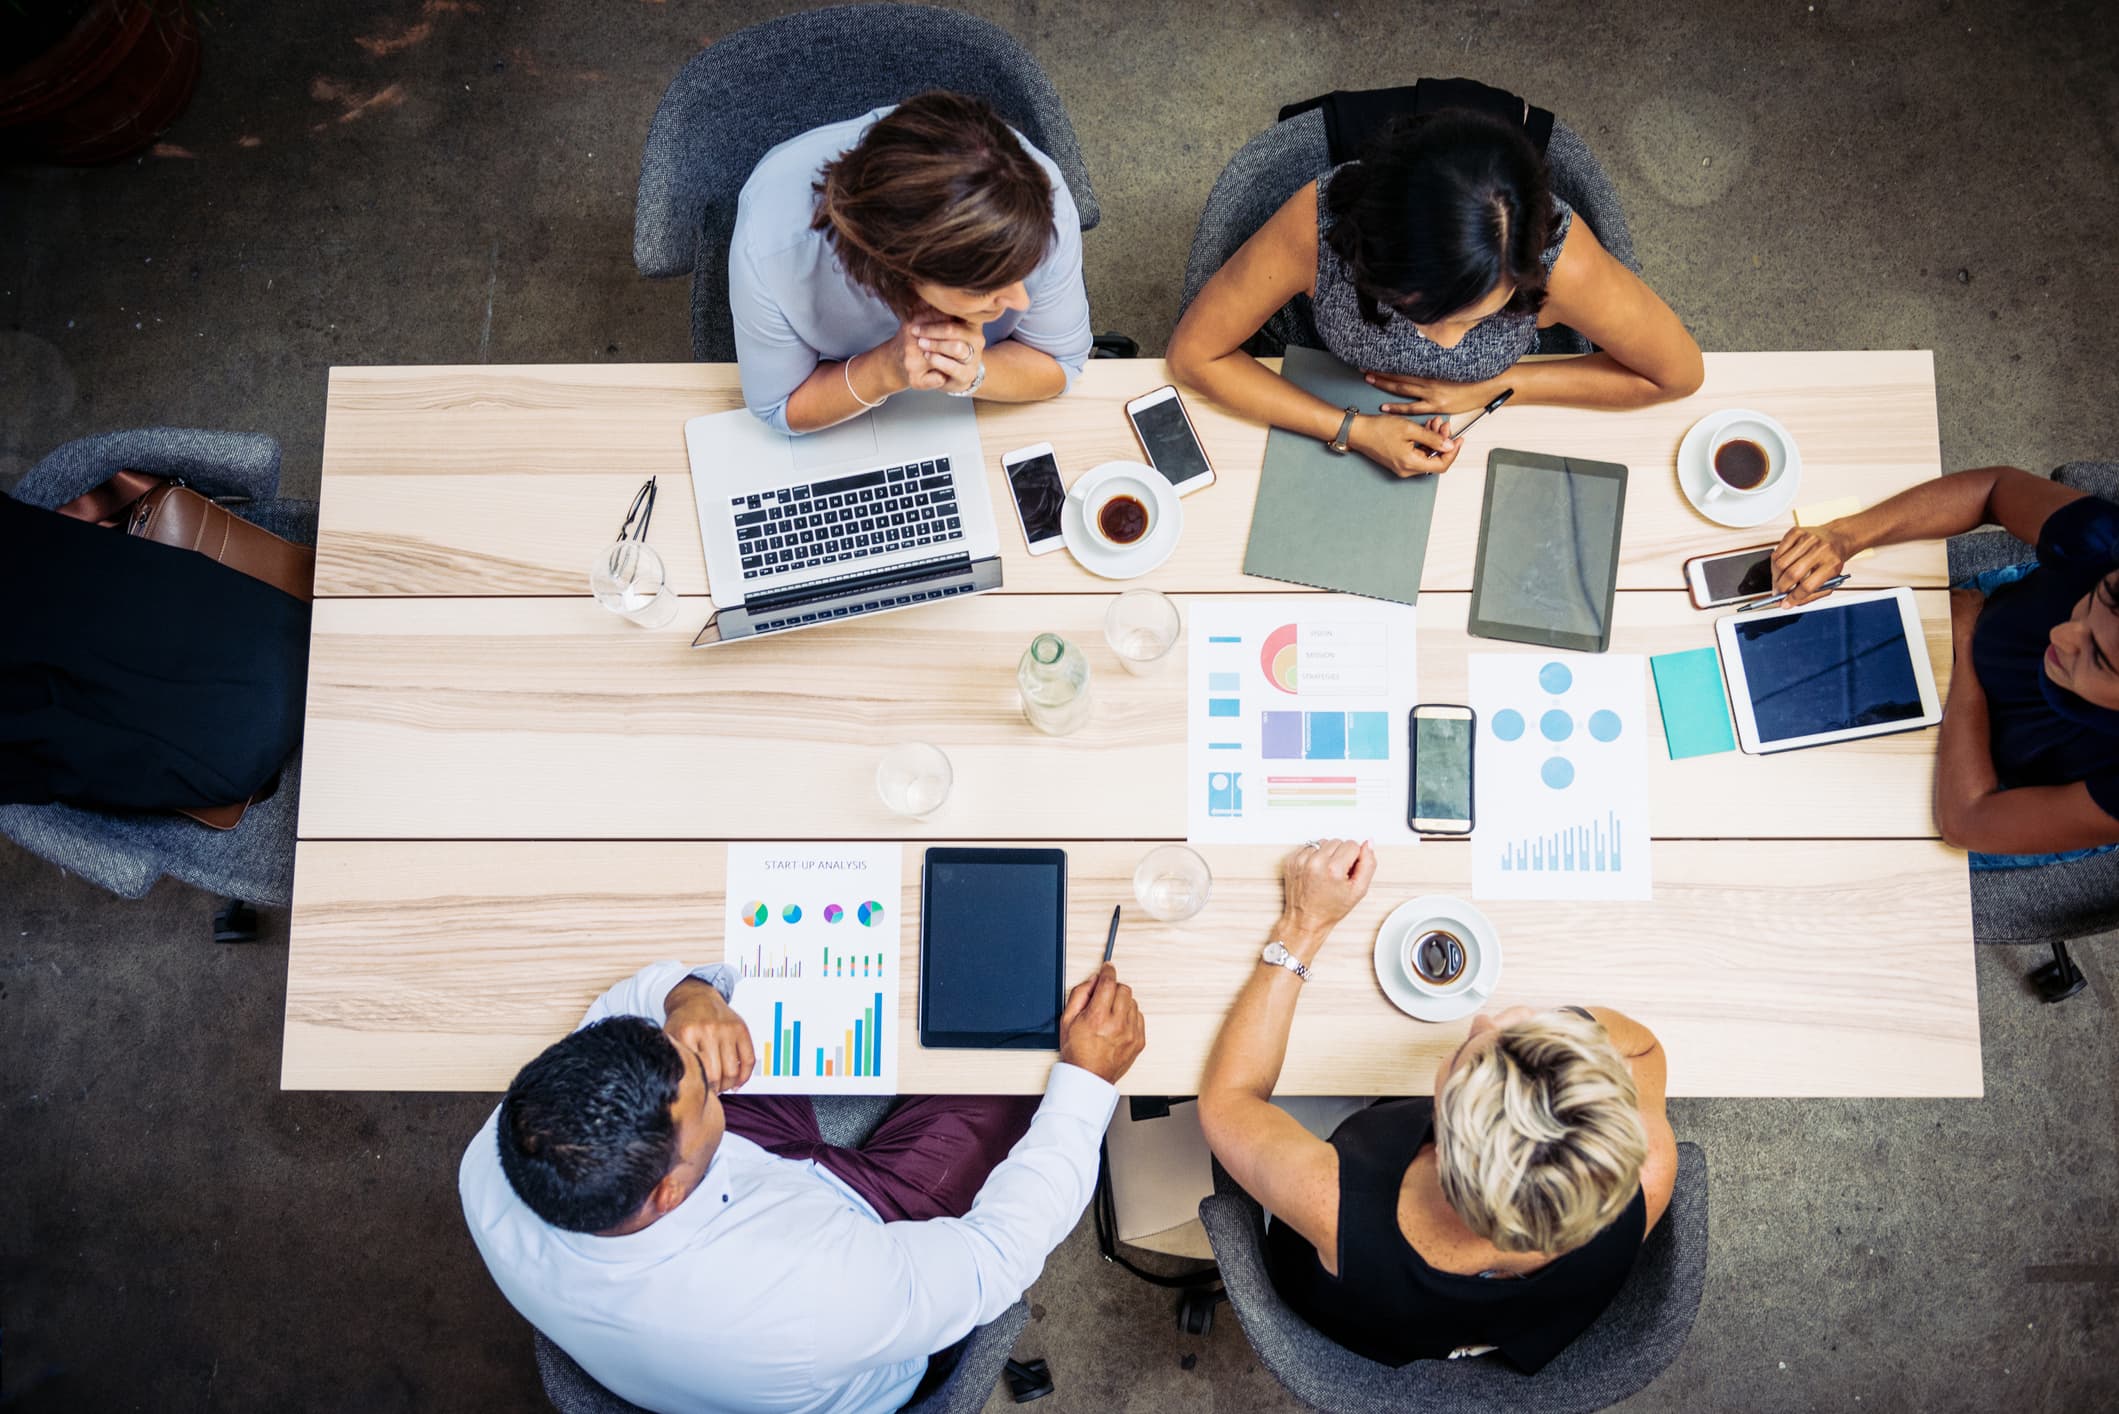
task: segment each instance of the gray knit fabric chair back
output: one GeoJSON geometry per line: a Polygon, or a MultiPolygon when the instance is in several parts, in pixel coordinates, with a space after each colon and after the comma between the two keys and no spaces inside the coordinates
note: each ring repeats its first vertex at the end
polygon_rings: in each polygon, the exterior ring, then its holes
{"type": "Polygon", "coordinates": [[[768,21],[726,36],[695,55],[670,85],[655,114],[643,154],[636,207],[635,262],[646,277],[693,275],[693,356],[700,361],[734,361],[736,354],[728,300],[727,259],[740,189],[761,157],[775,145],[812,128],[843,120],[930,90],[949,90],[982,98],[1060,167],[1086,232],[1101,218],[1078,141],[1057,93],[1037,62],[1000,27],[969,15],[925,6],[874,4],[825,8],[768,21]]]}
{"type": "MultiPolygon", "coordinates": [[[[1211,277],[1301,187],[1325,174],[1331,167],[1322,111],[1314,109],[1277,123],[1245,144],[1229,162],[1210,191],[1189,253],[1179,318],[1211,277]]],[[[1601,243],[1631,270],[1640,271],[1633,242],[1616,190],[1602,166],[1576,132],[1556,119],[1547,148],[1553,190],[1586,221],[1601,243]]],[[[1287,346],[1321,347],[1307,295],[1299,295],[1275,314],[1245,348],[1259,357],[1279,356],[1287,346]]],[[[1591,352],[1589,341],[1563,325],[1540,330],[1536,352],[1565,354],[1591,352]]]]}
{"type": "MultiPolygon", "coordinates": [[[[903,1414],[974,1414],[983,1409],[1001,1376],[1005,1364],[1030,1315],[1028,1305],[1020,1299],[988,1324],[974,1330],[967,1338],[957,1365],[941,1387],[928,1396],[903,1407],[903,1414]]],[[[640,1407],[609,1392],[596,1382],[557,1345],[538,1332],[534,1334],[536,1362],[546,1395],[559,1414],[646,1414],[640,1407]]]]}
{"type": "MultiPolygon", "coordinates": [[[[286,763],[273,796],[252,806],[236,829],[220,833],[181,816],[90,811],[67,805],[0,805],[0,835],[124,898],[142,898],[165,874],[215,894],[261,906],[290,903],[299,785],[299,753],[286,763]]],[[[249,498],[229,509],[283,538],[312,545],[316,535],[316,507],[310,502],[277,499],[281,450],[272,438],[257,434],[178,428],[147,428],[86,437],[63,445],[34,466],[12,490],[16,499],[48,509],[63,505],[125,468],[181,479],[216,498],[249,498]]]]}
{"type": "Polygon", "coordinates": [[[1267,1275],[1262,1254],[1263,1210],[1215,1165],[1216,1192],[1199,1209],[1231,1304],[1257,1356],[1282,1384],[1304,1401],[1335,1414],[1580,1414],[1605,1408],[1647,1387],[1677,1356],[1690,1331],[1704,1290],[1708,1244],[1707,1165],[1697,1144],[1680,1143],[1678,1175],[1669,1210],[1647,1240],[1623,1288],[1591,1327],[1535,1375],[1525,1375],[1493,1356],[1442,1361],[1417,1361],[1395,1368],[1360,1358],[1319,1333],[1282,1301],[1267,1275]]]}
{"type": "MultiPolygon", "coordinates": [[[[1975,943],[2012,944],[2067,942],[2119,928],[2119,850],[2082,860],[2014,869],[1970,872],[1975,943]]],[[[1948,544],[1949,574],[1953,582],[2035,558],[2035,548],[2000,530],[1983,530],[1953,537],[1948,544]]],[[[2119,502],[2119,462],[2073,462],[2057,468],[2052,475],[2057,482],[2119,502]]]]}

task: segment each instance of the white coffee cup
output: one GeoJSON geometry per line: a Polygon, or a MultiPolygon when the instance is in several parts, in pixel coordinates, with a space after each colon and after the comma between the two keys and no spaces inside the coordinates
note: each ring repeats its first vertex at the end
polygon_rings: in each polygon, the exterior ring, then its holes
{"type": "Polygon", "coordinates": [[[1470,927],[1450,918],[1428,918],[1407,932],[1399,948],[1400,967],[1409,984],[1425,995],[1438,998],[1455,997],[1471,989],[1479,973],[1482,961],[1479,941],[1470,927]],[[1423,955],[1429,966],[1422,970],[1423,955]]]}
{"type": "Polygon", "coordinates": [[[1762,420],[1741,416],[1720,429],[1709,446],[1707,456],[1707,477],[1704,499],[1710,502],[1727,498],[1740,500],[1763,495],[1775,488],[1787,471],[1790,459],[1787,441],[1778,428],[1762,420]],[[1750,443],[1765,455],[1766,474],[1751,486],[1738,486],[1724,480],[1718,464],[1724,450],[1734,443],[1750,443]]]}
{"type": "Polygon", "coordinates": [[[1159,519],[1159,508],[1152,488],[1144,481],[1131,475],[1119,474],[1104,480],[1084,502],[1084,518],[1088,532],[1098,545],[1109,550],[1121,552],[1137,548],[1153,536],[1159,519]],[[1108,534],[1102,522],[1106,507],[1119,498],[1127,498],[1138,503],[1145,518],[1142,531],[1130,540],[1120,540],[1108,534]]]}

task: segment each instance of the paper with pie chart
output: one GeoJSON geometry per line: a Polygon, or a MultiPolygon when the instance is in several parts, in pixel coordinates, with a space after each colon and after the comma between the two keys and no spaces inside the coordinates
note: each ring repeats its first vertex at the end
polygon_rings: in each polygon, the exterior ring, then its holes
{"type": "Polygon", "coordinates": [[[1404,842],[1416,839],[1405,823],[1409,710],[1417,699],[1417,611],[1409,606],[1346,596],[1307,597],[1194,604],[1188,629],[1188,837],[1200,842],[1295,843],[1324,836],[1404,842]]]}
{"type": "Polygon", "coordinates": [[[750,1027],[758,1068],[743,1093],[896,1093],[902,848],[899,844],[731,843],[727,850],[724,959],[741,973],[731,1005],[750,1027]]]}
{"type": "Polygon", "coordinates": [[[1476,787],[1472,888],[1474,898],[1540,900],[1651,899],[1645,661],[1641,655],[1547,653],[1473,654],[1468,658],[1470,702],[1478,716],[1474,769],[1476,787]]]}

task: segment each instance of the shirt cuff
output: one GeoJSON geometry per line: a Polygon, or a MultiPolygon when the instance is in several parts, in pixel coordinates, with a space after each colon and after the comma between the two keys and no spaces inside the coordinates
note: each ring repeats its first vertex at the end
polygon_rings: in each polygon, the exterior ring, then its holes
{"type": "Polygon", "coordinates": [[[685,975],[689,978],[694,978],[712,986],[725,1002],[732,1002],[732,994],[741,974],[732,964],[722,963],[695,967],[685,975]]]}
{"type": "Polygon", "coordinates": [[[1057,1062],[1051,1072],[1041,1109],[1080,1118],[1101,1130],[1108,1125],[1118,1097],[1116,1086],[1081,1068],[1065,1062],[1057,1062]]]}

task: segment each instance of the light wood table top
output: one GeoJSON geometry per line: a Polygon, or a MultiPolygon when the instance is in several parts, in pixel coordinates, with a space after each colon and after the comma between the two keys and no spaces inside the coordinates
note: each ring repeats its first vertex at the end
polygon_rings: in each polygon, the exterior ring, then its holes
{"type": "MultiPolygon", "coordinates": [[[[900,1086],[905,1092],[1040,1089],[1050,1056],[919,1049],[915,1011],[919,844],[1064,842],[1070,851],[1070,975],[1086,975],[1143,850],[1183,834],[1184,681],[1177,668],[1139,679],[1118,672],[1099,631],[1111,586],[1060,555],[1024,555],[997,466],[1002,451],[1051,440],[1069,479],[1102,460],[1138,457],[1119,404],[1168,379],[1159,360],[1096,362],[1067,398],[1023,407],[979,406],[1007,576],[999,594],[704,652],[685,647],[710,610],[681,428],[688,417],[741,405],[732,366],[334,369],[329,404],[283,1077],[288,1088],[497,1089],[611,982],[650,960],[719,958],[725,840],[787,838],[906,839],[900,1086]],[[674,625],[646,632],[607,615],[586,595],[586,569],[647,474],[662,476],[653,535],[686,599],[674,625]],[[1021,722],[1011,673],[1024,643],[1047,628],[1085,645],[1097,669],[1095,718],[1075,737],[1048,739],[1021,722]],[[878,746],[916,737],[944,744],[957,768],[952,799],[927,822],[888,816],[870,785],[878,746]]],[[[1966,866],[1932,837],[1933,731],[1763,759],[1733,753],[1678,762],[1650,747],[1656,897],[1649,903],[1482,903],[1508,941],[1497,1005],[1595,1001],[1629,1010],[1669,1044],[1674,1095],[1978,1095],[1981,1085],[1966,866]]],[[[1689,607],[1676,568],[1685,556],[1776,538],[1784,522],[1747,532],[1714,527],[1684,503],[1671,472],[1678,439],[1706,411],[1752,405],[1784,421],[1804,451],[1804,503],[1852,495],[1867,504],[1939,472],[1932,363],[1926,352],[1709,355],[1707,387],[1686,402],[1629,414],[1515,407],[1486,422],[1438,492],[1419,624],[1422,698],[1462,701],[1470,640],[1462,633],[1489,445],[1623,460],[1632,468],[1614,651],[1653,653],[1712,644],[1712,616],[1689,607]]],[[[1425,1087],[1464,1026],[1421,1026],[1389,1007],[1368,960],[1382,914],[1414,892],[1469,892],[1468,845],[1387,848],[1375,893],[1336,936],[1305,996],[1281,1089],[1292,1094],[1406,1093],[1425,1087]]],[[[1150,1018],[1150,1047],[1122,1087],[1132,1093],[1191,1094],[1210,1042],[1278,907],[1278,849],[1214,847],[1214,902],[1186,925],[1159,925],[1129,909],[1118,958],[1150,1018]]],[[[1176,595],[1306,593],[1240,574],[1265,431],[1188,396],[1222,483],[1190,498],[1180,551],[1147,582],[1176,595]]],[[[1918,586],[1939,686],[1950,668],[1942,547],[1910,545],[1859,563],[1856,583],[1918,586]]]]}

